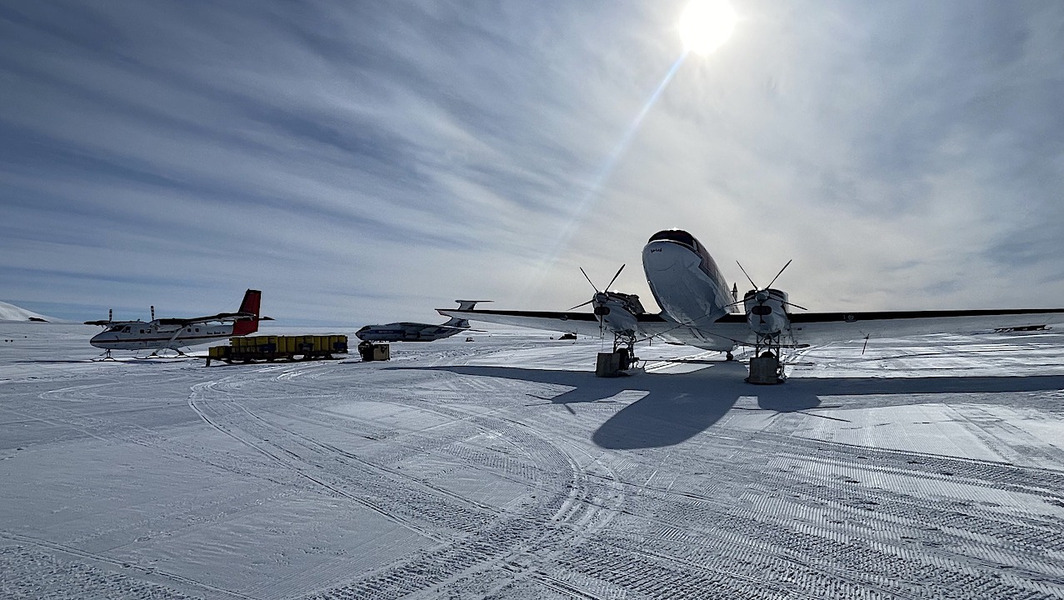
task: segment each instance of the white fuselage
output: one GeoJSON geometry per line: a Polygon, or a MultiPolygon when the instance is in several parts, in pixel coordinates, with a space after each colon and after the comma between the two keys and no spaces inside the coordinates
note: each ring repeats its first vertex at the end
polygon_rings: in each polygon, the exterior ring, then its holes
{"type": "MultiPolygon", "coordinates": [[[[690,240],[653,239],[643,248],[642,259],[647,280],[655,299],[663,311],[662,316],[680,326],[692,328],[707,327],[729,312],[729,306],[732,302],[729,287],[712,258],[696,240],[687,236],[690,240]]],[[[721,347],[734,345],[725,340],[718,340],[721,347]]]]}
{"type": "Polygon", "coordinates": [[[468,323],[464,328],[447,325],[437,325],[422,323],[400,322],[383,325],[366,325],[355,333],[358,338],[364,341],[395,342],[429,342],[450,337],[468,328],[468,323]]]}
{"type": "Polygon", "coordinates": [[[114,323],[106,330],[91,338],[90,343],[94,347],[109,350],[175,349],[207,343],[233,336],[233,324],[193,324],[184,326],[174,325],[163,325],[157,322],[130,321],[114,323]]]}

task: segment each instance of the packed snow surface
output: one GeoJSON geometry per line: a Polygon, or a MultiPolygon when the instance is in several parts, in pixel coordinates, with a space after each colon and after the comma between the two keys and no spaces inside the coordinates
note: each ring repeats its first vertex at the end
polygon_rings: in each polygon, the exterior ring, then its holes
{"type": "Polygon", "coordinates": [[[91,326],[3,323],[0,337],[0,598],[584,598],[1064,598],[1064,335],[1054,332],[870,340],[813,348],[793,358],[786,384],[756,387],[743,382],[746,366],[689,348],[657,345],[638,349],[646,368],[625,378],[593,377],[597,338],[562,343],[545,334],[499,331],[425,344],[393,344],[390,362],[360,363],[356,355],[333,361],[205,366],[203,358],[92,360],[91,326]]]}

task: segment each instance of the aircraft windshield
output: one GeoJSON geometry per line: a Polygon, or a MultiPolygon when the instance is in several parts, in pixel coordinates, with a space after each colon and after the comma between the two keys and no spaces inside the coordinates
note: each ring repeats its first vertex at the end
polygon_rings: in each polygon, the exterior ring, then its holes
{"type": "Polygon", "coordinates": [[[695,240],[691,234],[682,230],[674,229],[661,231],[655,234],[649,239],[648,243],[651,242],[665,240],[676,242],[681,244],[697,252],[697,248],[695,240]]]}

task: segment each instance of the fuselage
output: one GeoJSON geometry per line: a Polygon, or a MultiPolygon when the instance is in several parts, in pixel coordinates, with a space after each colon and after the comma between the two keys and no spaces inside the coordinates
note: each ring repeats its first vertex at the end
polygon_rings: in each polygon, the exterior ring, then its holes
{"type": "MultiPolygon", "coordinates": [[[[382,325],[367,325],[358,330],[355,335],[360,339],[366,341],[397,342],[428,342],[449,337],[461,332],[464,328],[453,326],[445,326],[421,323],[403,322],[398,322],[382,325]]],[[[469,328],[467,323],[465,328],[469,328]]]]}
{"type": "Polygon", "coordinates": [[[114,322],[104,331],[91,338],[89,343],[94,347],[109,350],[175,349],[207,343],[233,336],[233,324],[192,324],[185,326],[161,324],[157,321],[138,321],[114,322]]]}
{"type": "Polygon", "coordinates": [[[642,259],[647,282],[656,301],[662,310],[662,317],[680,327],[686,328],[690,335],[701,340],[700,347],[722,351],[731,350],[735,345],[732,340],[705,334],[705,330],[724,315],[729,313],[733,300],[727,283],[715,262],[701,243],[684,230],[666,230],[654,234],[643,249],[642,259]]]}
{"type": "Polygon", "coordinates": [[[714,322],[729,311],[729,306],[734,302],[727,284],[715,262],[706,250],[692,235],[680,230],[666,230],[652,236],[642,252],[643,266],[649,286],[656,301],[665,313],[665,317],[679,324],[701,326],[714,322]]]}

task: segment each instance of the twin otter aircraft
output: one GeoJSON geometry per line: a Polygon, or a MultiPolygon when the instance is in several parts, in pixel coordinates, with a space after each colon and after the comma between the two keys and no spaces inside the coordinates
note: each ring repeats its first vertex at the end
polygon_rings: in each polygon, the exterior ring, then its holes
{"type": "MultiPolygon", "coordinates": [[[[665,230],[652,235],[641,254],[648,284],[662,312],[648,315],[634,295],[598,289],[590,302],[595,313],[486,310],[436,309],[440,313],[449,317],[593,336],[613,332],[615,352],[620,345],[630,358],[635,342],[655,338],[663,341],[727,353],[729,360],[737,347],[753,347],[756,357],[778,358],[782,349],[800,348],[835,341],[937,333],[966,333],[980,330],[1039,329],[1052,322],[1064,322],[1064,308],[863,312],[790,312],[789,308],[805,309],[789,302],[787,293],[771,287],[775,279],[762,289],[752,282],[753,288],[739,301],[736,287],[729,287],[716,264],[703,245],[685,230],[665,230]]],[[[783,377],[782,364],[777,364],[779,380],[783,377]]]]}
{"type": "Polygon", "coordinates": [[[181,348],[256,332],[260,320],[271,320],[271,317],[259,317],[261,291],[248,289],[237,312],[226,313],[190,318],[169,318],[155,319],[152,306],[152,320],[148,322],[140,321],[112,321],[110,314],[107,320],[88,321],[84,324],[104,326],[105,330],[91,338],[90,345],[107,350],[105,354],[109,357],[111,350],[136,350],[153,349],[155,354],[164,349],[171,349],[180,353],[181,348]]]}

